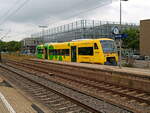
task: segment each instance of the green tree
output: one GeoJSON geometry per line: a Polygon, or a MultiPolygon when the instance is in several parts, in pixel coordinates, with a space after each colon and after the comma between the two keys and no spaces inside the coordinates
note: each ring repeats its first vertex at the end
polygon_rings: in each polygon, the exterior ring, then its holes
{"type": "Polygon", "coordinates": [[[127,49],[139,50],[139,29],[135,28],[129,28],[131,29],[127,29],[122,32],[128,35],[128,37],[124,39],[123,40],[123,47],[127,49]]]}
{"type": "Polygon", "coordinates": [[[5,51],[12,52],[20,51],[21,45],[21,43],[16,41],[4,42],[0,41],[0,47],[1,51],[7,52],[5,51]]]}
{"type": "Polygon", "coordinates": [[[4,42],[0,41],[0,49],[1,51],[5,51],[6,46],[6,42],[4,42]]]}

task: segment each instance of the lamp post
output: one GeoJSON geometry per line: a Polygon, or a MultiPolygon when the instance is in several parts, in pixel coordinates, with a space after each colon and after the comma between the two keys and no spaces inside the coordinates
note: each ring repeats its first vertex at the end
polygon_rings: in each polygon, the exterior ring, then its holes
{"type": "Polygon", "coordinates": [[[47,28],[48,28],[48,26],[40,25],[39,24],[39,28],[42,28],[42,42],[44,45],[44,29],[47,28]]]}
{"type": "MultiPolygon", "coordinates": [[[[122,63],[121,65],[122,61],[122,57],[121,59],[122,55],[121,53],[122,51],[122,41],[120,37],[119,42],[119,66],[121,69],[122,63]]],[[[120,0],[120,32],[121,34],[122,26],[122,1],[129,1],[127,0],[120,0]]]]}

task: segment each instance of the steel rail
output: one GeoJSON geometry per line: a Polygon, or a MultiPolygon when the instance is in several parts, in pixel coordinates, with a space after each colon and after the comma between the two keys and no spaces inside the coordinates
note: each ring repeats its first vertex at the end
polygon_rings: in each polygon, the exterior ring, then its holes
{"type": "MultiPolygon", "coordinates": [[[[89,84],[81,81],[68,78],[57,75],[54,76],[58,76],[64,79],[67,79],[71,81],[77,82],[84,85],[88,85],[90,87],[97,88],[95,89],[103,90],[113,93],[117,94],[123,97],[127,97],[127,98],[136,100],[142,103],[147,103],[149,106],[150,102],[149,100],[148,102],[148,100],[136,97],[137,96],[130,95],[116,91],[111,89],[102,87],[89,84]]],[[[42,71],[39,69],[35,69],[35,65],[34,64],[34,68],[30,66],[29,68],[29,64],[27,67],[27,64],[23,63],[22,63],[19,65],[24,64],[23,66],[24,66],[31,69],[41,72],[46,74],[50,74],[49,73],[44,71],[43,69],[42,71]]],[[[14,62],[18,65],[20,64],[18,62],[14,62]]],[[[132,91],[136,91],[138,90],[133,90],[132,88],[132,91]]],[[[33,66],[32,63],[31,65],[33,66]]]]}
{"type": "Polygon", "coordinates": [[[50,87],[47,87],[40,83],[30,79],[31,78],[26,77],[19,73],[15,71],[11,70],[4,66],[0,65],[0,67],[5,69],[6,70],[16,74],[22,77],[23,78],[33,82],[39,85],[40,86],[44,87],[50,90],[51,91],[52,91],[57,94],[64,98],[67,98],[65,99],[69,100],[74,103],[84,108],[93,113],[103,113],[99,111],[98,111],[95,109],[91,108],[91,107],[86,105],[82,103],[77,100],[73,100],[75,99],[68,97],[70,96],[67,96],[64,94],[58,92],[54,90],[49,88],[50,87]]]}

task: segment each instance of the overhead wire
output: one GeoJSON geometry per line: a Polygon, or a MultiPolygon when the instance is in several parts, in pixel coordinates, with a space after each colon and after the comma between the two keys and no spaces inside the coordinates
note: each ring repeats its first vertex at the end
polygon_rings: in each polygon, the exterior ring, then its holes
{"type": "MultiPolygon", "coordinates": [[[[82,4],[86,3],[84,2],[88,3],[86,2],[90,0],[83,0],[79,2],[75,4],[75,5],[79,7],[83,5],[82,4]]],[[[58,19],[57,16],[50,16],[49,20],[50,19],[54,20],[58,19]]],[[[51,23],[55,22],[57,21],[53,21],[51,23]]],[[[49,25],[50,24],[46,25],[49,26],[49,25]]],[[[74,7],[76,6],[71,6],[74,7]]]]}
{"type": "Polygon", "coordinates": [[[11,16],[13,16],[26,5],[30,0],[25,0],[24,2],[20,4],[18,8],[16,9],[3,20],[0,24],[1,25],[5,23],[11,16]]]}
{"type": "MultiPolygon", "coordinates": [[[[77,13],[67,17],[63,18],[62,22],[63,21],[64,21],[71,18],[78,16],[80,16],[82,14],[90,11],[98,8],[101,6],[105,5],[106,4],[101,4],[101,3],[97,5],[91,8],[91,7],[81,11],[77,13]]],[[[3,20],[0,24],[0,25],[4,24],[7,20],[8,18],[9,20],[9,17],[14,15],[26,5],[30,0],[24,0],[26,1],[22,2],[22,5],[21,3],[17,9],[16,9],[3,20]]],[[[57,23],[59,21],[54,21],[48,24],[48,25],[57,23]]],[[[52,18],[58,18],[54,16],[53,16],[52,18]]],[[[84,1],[88,1],[89,0],[84,0],[84,1]]],[[[82,1],[83,4],[85,2],[82,1]]],[[[100,0],[95,0],[98,1],[100,0]]],[[[108,0],[111,1],[113,0],[108,0]]],[[[81,3],[77,3],[80,4],[81,4],[81,3]]],[[[102,0],[104,1],[106,0],[102,0]]],[[[9,10],[8,12],[10,12],[9,10]]]]}
{"type": "MultiPolygon", "coordinates": [[[[63,22],[64,21],[71,18],[78,16],[79,16],[84,13],[91,11],[93,11],[95,9],[99,8],[99,7],[107,4],[112,2],[112,0],[107,0],[107,3],[106,0],[101,0],[103,1],[97,0],[95,1],[99,1],[98,2],[101,4],[97,4],[97,5],[92,7],[91,9],[91,7],[81,11],[73,15],[63,18],[63,22]],[[104,2],[102,3],[99,2],[104,2]]],[[[86,2],[86,3],[90,1],[91,0],[83,0],[85,1],[80,1],[82,2],[78,3],[78,5],[82,5],[82,3],[86,2]]],[[[59,21],[52,21],[52,22],[47,25],[49,26],[50,24],[54,24],[58,22],[59,21]]],[[[58,17],[54,16],[49,17],[54,19],[53,20],[55,19],[53,18],[58,19],[56,18],[58,17]]],[[[76,5],[77,5],[77,4],[76,3],[76,5]]],[[[25,33],[24,32],[24,34],[25,34],[25,33]]]]}
{"type": "MultiPolygon", "coordinates": [[[[14,4],[2,15],[0,19],[1,21],[6,18],[13,9],[13,8],[17,6],[17,2],[18,4],[20,0],[16,0],[14,4]]],[[[0,34],[1,34],[1,33],[0,32],[0,34]]]]}
{"type": "MultiPolygon", "coordinates": [[[[91,7],[81,11],[73,15],[63,18],[62,21],[64,21],[70,19],[74,17],[77,17],[83,14],[84,13],[88,13],[86,12],[92,11],[100,7],[101,6],[103,6],[109,3],[112,3],[112,0],[107,0],[107,3],[106,0],[102,0],[104,3],[102,5],[101,3],[96,5],[97,6],[93,6],[91,9],[91,7]],[[106,2],[104,2],[104,1],[105,1],[106,2]]],[[[48,25],[57,23],[59,21],[54,21],[48,24],[48,25]]],[[[99,2],[101,1],[99,0],[95,0],[99,2]]]]}
{"type": "Polygon", "coordinates": [[[5,19],[9,14],[9,12],[10,14],[12,10],[13,12],[13,10],[17,5],[17,4],[21,3],[19,1],[21,0],[16,0],[14,4],[1,16],[0,20],[2,20],[4,18],[5,19]]]}
{"type": "MultiPolygon", "coordinates": [[[[11,8],[6,12],[9,14],[2,22],[0,22],[0,26],[6,22],[9,18],[9,17],[13,16],[27,4],[30,0],[26,0],[20,4],[18,8],[17,6],[17,9],[16,9],[11,13],[10,14],[9,13],[11,9],[11,8]]],[[[5,38],[6,36],[10,34],[10,31],[8,32],[3,36],[0,38],[1,40],[5,38]]],[[[20,0],[18,0],[18,1],[19,1],[20,0]]]]}

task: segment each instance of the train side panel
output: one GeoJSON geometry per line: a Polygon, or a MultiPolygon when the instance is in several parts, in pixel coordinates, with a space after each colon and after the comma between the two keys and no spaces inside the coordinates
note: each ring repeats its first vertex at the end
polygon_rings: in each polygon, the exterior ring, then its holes
{"type": "Polygon", "coordinates": [[[71,61],[70,58],[70,49],[69,51],[70,48],[68,44],[66,43],[60,43],[58,44],[49,44],[48,51],[48,58],[49,60],[60,61],[71,61]]]}
{"type": "Polygon", "coordinates": [[[41,45],[37,47],[38,52],[37,57],[38,58],[42,58],[57,61],[77,62],[92,63],[106,64],[110,63],[115,64],[118,62],[118,57],[117,52],[114,47],[115,47],[114,42],[112,39],[104,38],[102,38],[100,39],[79,40],[70,42],[58,43],[53,43],[45,44],[45,46],[41,46],[41,45]]]}

